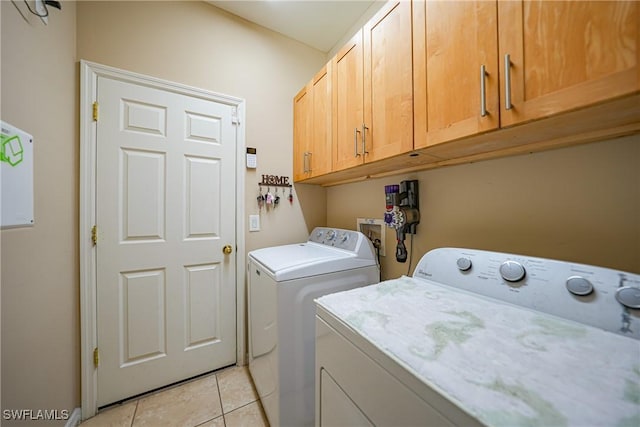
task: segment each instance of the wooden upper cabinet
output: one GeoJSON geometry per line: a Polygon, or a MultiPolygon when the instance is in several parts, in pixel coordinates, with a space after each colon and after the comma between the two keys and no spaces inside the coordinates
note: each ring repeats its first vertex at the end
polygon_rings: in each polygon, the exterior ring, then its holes
{"type": "Polygon", "coordinates": [[[306,85],[294,98],[294,130],[293,153],[293,173],[294,181],[299,181],[309,177],[309,168],[308,157],[311,145],[312,110],[311,89],[310,85],[306,85]]]}
{"type": "Polygon", "coordinates": [[[362,31],[359,31],[334,57],[331,62],[333,77],[332,81],[333,85],[333,170],[341,170],[362,164],[363,160],[362,151],[362,136],[361,131],[364,120],[363,102],[364,98],[363,73],[363,44],[362,31]]]}
{"type": "Polygon", "coordinates": [[[310,156],[308,160],[311,177],[322,175],[331,172],[332,162],[332,115],[331,63],[329,63],[322,68],[316,75],[312,81],[312,132],[310,156]]]}
{"type": "Polygon", "coordinates": [[[413,108],[412,59],[412,20],[411,1],[390,1],[363,27],[364,47],[364,124],[362,131],[365,162],[377,161],[413,150],[413,108]]]}
{"type": "Polygon", "coordinates": [[[640,90],[640,36],[639,32],[640,14],[640,3],[633,1],[591,1],[563,2],[537,0],[498,2],[500,58],[501,62],[501,88],[503,101],[510,90],[511,109],[504,101],[501,106],[501,125],[507,126],[591,105],[640,90]],[[511,56],[507,72],[505,65],[505,55],[511,56]]]}
{"type": "Polygon", "coordinates": [[[294,168],[294,181],[300,181],[331,172],[332,150],[331,108],[332,104],[331,77],[331,67],[328,63],[313,78],[294,98],[294,159],[293,164],[294,168]]]}
{"type": "Polygon", "coordinates": [[[411,29],[411,1],[390,1],[336,54],[332,61],[333,71],[334,104],[333,113],[334,127],[333,172],[404,153],[413,150],[413,111],[411,29]]]}
{"type": "Polygon", "coordinates": [[[499,125],[499,116],[497,22],[497,6],[495,2],[481,1],[415,1],[413,7],[413,26],[415,149],[420,148],[496,129],[499,125]]]}

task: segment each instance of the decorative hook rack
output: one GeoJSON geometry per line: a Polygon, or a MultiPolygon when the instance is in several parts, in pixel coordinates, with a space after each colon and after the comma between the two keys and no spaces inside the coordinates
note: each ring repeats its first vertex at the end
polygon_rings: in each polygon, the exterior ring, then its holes
{"type": "Polygon", "coordinates": [[[259,186],[287,187],[290,188],[293,186],[289,182],[289,177],[285,176],[267,175],[262,174],[262,182],[259,183],[259,186]]]}

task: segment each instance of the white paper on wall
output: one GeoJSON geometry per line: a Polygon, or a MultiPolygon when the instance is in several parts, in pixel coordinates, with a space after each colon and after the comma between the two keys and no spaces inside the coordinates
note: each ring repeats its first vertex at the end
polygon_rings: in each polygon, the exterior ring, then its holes
{"type": "Polygon", "coordinates": [[[0,201],[1,209],[0,224],[2,228],[32,226],[34,222],[33,171],[33,139],[31,135],[2,121],[1,125],[0,146],[0,201]]]}

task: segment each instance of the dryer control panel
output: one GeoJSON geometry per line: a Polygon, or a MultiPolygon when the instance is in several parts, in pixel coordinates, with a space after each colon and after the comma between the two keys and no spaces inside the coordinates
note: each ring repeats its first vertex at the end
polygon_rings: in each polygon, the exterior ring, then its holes
{"type": "Polygon", "coordinates": [[[424,255],[415,269],[414,277],[419,278],[550,314],[593,326],[623,335],[640,339],[640,275],[606,268],[563,261],[520,255],[459,248],[437,248],[424,255]]]}

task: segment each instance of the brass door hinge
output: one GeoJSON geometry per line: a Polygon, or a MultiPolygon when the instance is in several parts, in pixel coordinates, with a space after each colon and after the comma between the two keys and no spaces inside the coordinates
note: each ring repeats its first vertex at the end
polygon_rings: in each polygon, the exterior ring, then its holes
{"type": "Polygon", "coordinates": [[[97,101],[93,103],[93,119],[94,121],[98,121],[98,119],[99,105],[97,101]]]}
{"type": "Polygon", "coordinates": [[[96,367],[96,369],[99,365],[99,351],[97,347],[96,347],[93,352],[93,357],[94,367],[96,367]]]}
{"type": "Polygon", "coordinates": [[[98,226],[94,225],[91,230],[91,239],[93,243],[94,246],[97,245],[98,236],[97,235],[97,227],[98,226]]]}

